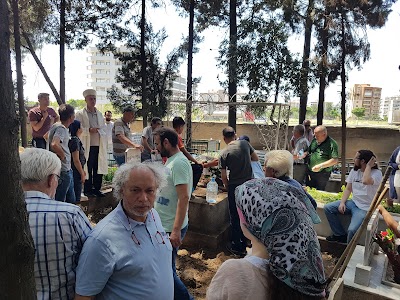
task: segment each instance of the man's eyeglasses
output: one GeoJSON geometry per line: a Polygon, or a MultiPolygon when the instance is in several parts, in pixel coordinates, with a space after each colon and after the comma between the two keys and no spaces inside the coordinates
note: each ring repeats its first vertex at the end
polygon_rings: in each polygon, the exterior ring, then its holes
{"type": "Polygon", "coordinates": [[[54,175],[58,178],[57,179],[59,185],[62,183],[63,179],[57,174],[53,173],[52,175],[54,175]]]}
{"type": "MultiPolygon", "coordinates": [[[[157,223],[156,223],[153,212],[151,211],[152,218],[156,227],[156,231],[157,230],[155,234],[155,238],[159,245],[160,244],[165,244],[165,242],[162,234],[158,229],[157,223]]],[[[132,229],[131,237],[134,242],[139,246],[141,245],[140,241],[138,239],[135,234],[133,230],[132,229]]],[[[129,218],[128,221],[129,223],[129,218]]]]}

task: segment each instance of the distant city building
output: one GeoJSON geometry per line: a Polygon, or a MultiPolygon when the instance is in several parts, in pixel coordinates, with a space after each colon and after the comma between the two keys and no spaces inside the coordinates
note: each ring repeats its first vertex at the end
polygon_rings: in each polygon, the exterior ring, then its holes
{"type": "Polygon", "coordinates": [[[388,117],[389,113],[392,111],[399,110],[400,108],[400,96],[393,96],[391,97],[385,97],[385,98],[381,100],[380,111],[380,117],[383,118],[388,117]]]}
{"type": "Polygon", "coordinates": [[[385,98],[385,102],[387,99],[389,104],[387,115],[388,119],[388,123],[395,124],[400,124],[400,95],[396,96],[390,97],[388,97],[385,98]]]}
{"type": "Polygon", "coordinates": [[[355,84],[351,90],[350,95],[350,99],[351,105],[348,107],[351,108],[350,112],[355,108],[365,108],[365,116],[378,116],[380,111],[380,107],[381,97],[382,88],[378,87],[373,87],[369,84],[355,84]]]}
{"type": "MultiPolygon", "coordinates": [[[[97,94],[96,98],[99,104],[105,104],[110,102],[106,99],[108,89],[115,85],[127,94],[129,94],[128,91],[124,90],[120,84],[116,82],[115,78],[117,74],[118,70],[121,66],[121,62],[116,58],[114,56],[112,52],[106,52],[102,53],[95,47],[90,47],[86,50],[88,54],[87,60],[89,64],[87,67],[88,73],[87,77],[88,79],[87,86],[96,90],[97,94]]],[[[172,83],[172,100],[181,101],[186,99],[186,79],[179,75],[172,83]]],[[[116,48],[119,52],[126,53],[130,51],[124,46],[116,48]]],[[[193,91],[194,99],[197,99],[197,85],[193,84],[193,91]]]]}

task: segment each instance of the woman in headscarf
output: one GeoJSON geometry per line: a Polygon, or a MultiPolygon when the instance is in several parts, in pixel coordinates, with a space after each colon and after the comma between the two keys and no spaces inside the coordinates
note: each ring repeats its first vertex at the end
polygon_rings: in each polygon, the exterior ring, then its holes
{"type": "Polygon", "coordinates": [[[285,182],[272,178],[251,180],[238,187],[235,192],[237,206],[243,234],[252,241],[252,254],[242,259],[231,259],[223,263],[212,280],[207,292],[207,299],[211,300],[230,299],[228,300],[261,299],[279,300],[288,299],[292,300],[303,299],[324,299],[325,295],[324,283],[325,279],[322,259],[319,244],[312,220],[318,218],[314,210],[307,208],[311,203],[306,204],[308,198],[296,188],[285,182]]]}

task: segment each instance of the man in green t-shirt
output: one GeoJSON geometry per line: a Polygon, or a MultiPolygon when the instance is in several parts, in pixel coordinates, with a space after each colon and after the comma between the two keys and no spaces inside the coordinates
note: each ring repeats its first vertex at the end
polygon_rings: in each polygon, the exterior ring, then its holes
{"type": "Polygon", "coordinates": [[[306,179],[306,186],[313,187],[319,190],[325,190],[326,185],[329,179],[332,167],[338,163],[338,146],[335,140],[328,136],[326,127],[322,125],[315,127],[314,134],[314,138],[311,143],[305,155],[306,157],[308,155],[309,160],[308,165],[308,173],[306,179]]]}
{"type": "Polygon", "coordinates": [[[158,199],[155,204],[155,208],[160,216],[165,231],[170,234],[170,240],[173,247],[172,256],[172,265],[174,281],[174,299],[185,299],[189,300],[194,298],[189,293],[187,289],[178,276],[176,272],[175,263],[178,249],[182,242],[188,228],[188,208],[190,196],[192,191],[193,175],[191,166],[189,161],[180,150],[178,147],[178,134],[171,128],[163,127],[153,131],[154,141],[154,145],[161,155],[168,158],[165,164],[165,171],[167,174],[167,182],[165,186],[161,188],[158,199]]]}

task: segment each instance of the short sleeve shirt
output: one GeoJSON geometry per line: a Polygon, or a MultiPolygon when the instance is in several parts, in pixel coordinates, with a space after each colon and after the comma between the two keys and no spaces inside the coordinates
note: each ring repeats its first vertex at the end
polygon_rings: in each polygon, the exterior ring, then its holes
{"type": "MultiPolygon", "coordinates": [[[[56,118],[57,116],[56,112],[52,108],[48,107],[47,110],[49,115],[48,116],[44,122],[43,126],[37,131],[35,131],[32,126],[32,137],[35,138],[43,138],[44,134],[48,132],[51,126],[51,122],[50,115],[52,118],[56,118]]],[[[36,122],[40,122],[42,118],[42,113],[40,109],[40,107],[35,107],[28,111],[28,117],[30,122],[34,121],[36,122]]]]}
{"type": "MultiPolygon", "coordinates": [[[[322,143],[318,145],[317,141],[314,137],[308,149],[309,156],[310,160],[308,166],[310,170],[315,166],[331,159],[332,158],[338,158],[338,146],[335,140],[328,136],[322,143]]],[[[331,167],[325,168],[320,171],[324,172],[331,172],[333,168],[331,165],[331,167]]]]}
{"type": "MultiPolygon", "coordinates": [[[[151,149],[154,149],[154,142],[153,131],[151,126],[148,126],[143,129],[142,136],[143,137],[146,139],[148,144],[151,149]]],[[[146,148],[145,148],[143,152],[147,154],[150,154],[146,148]]]]}
{"type": "MultiPolygon", "coordinates": [[[[72,157],[72,153],[76,151],[79,151],[79,160],[82,166],[82,168],[85,164],[86,163],[85,152],[83,145],[80,139],[77,136],[71,137],[68,145],[70,150],[70,152],[72,157]]],[[[73,160],[71,157],[71,165],[72,169],[76,171],[77,170],[73,162],[73,160]]]]}
{"type": "MultiPolygon", "coordinates": [[[[186,184],[187,186],[188,195],[190,196],[192,192],[193,178],[193,172],[190,163],[181,151],[179,152],[169,158],[168,159],[165,165],[165,171],[167,175],[167,185],[160,191],[158,200],[155,204],[155,208],[159,214],[164,228],[168,232],[172,232],[173,226],[175,219],[178,201],[178,196],[176,186],[182,184],[186,184]]],[[[187,211],[182,227],[183,229],[188,223],[188,214],[187,211]]]]}
{"type": "Polygon", "coordinates": [[[120,202],[114,210],[96,225],[84,244],[79,260],[76,275],[76,293],[85,296],[96,296],[96,299],[160,299],[173,300],[173,276],[171,268],[172,248],[169,238],[163,228],[157,212],[153,209],[148,213],[145,222],[138,222],[127,217],[120,202]]]}
{"type": "Polygon", "coordinates": [[[58,138],[60,140],[60,144],[63,151],[65,155],[65,160],[61,162],[61,171],[67,171],[71,170],[71,156],[68,144],[69,144],[70,137],[68,129],[63,125],[61,124],[54,124],[51,128],[49,134],[49,144],[51,144],[54,138],[58,138]]]}
{"type": "Polygon", "coordinates": [[[125,155],[125,151],[128,147],[128,146],[124,144],[118,139],[118,135],[122,135],[128,138],[129,139],[131,139],[131,133],[130,128],[127,123],[126,123],[120,118],[114,122],[114,125],[112,131],[113,150],[113,154],[116,156],[121,156],[125,155]]]}
{"type": "Polygon", "coordinates": [[[181,149],[185,147],[184,142],[183,144],[183,140],[181,136],[181,135],[178,134],[178,148],[181,149]]]}
{"type": "Polygon", "coordinates": [[[253,178],[253,173],[251,165],[251,155],[254,151],[254,148],[247,141],[243,140],[235,140],[228,144],[227,146],[223,151],[220,157],[220,164],[222,169],[229,169],[229,184],[234,184],[239,185],[253,178]]]}
{"type": "MultiPolygon", "coordinates": [[[[304,137],[300,137],[297,141],[296,139],[295,144],[294,153],[296,154],[300,154],[301,151],[305,152],[308,150],[309,144],[308,140],[303,136],[304,137]]],[[[297,163],[304,164],[304,159],[298,159],[293,162],[297,163]]]]}
{"type": "Polygon", "coordinates": [[[353,168],[345,181],[352,184],[352,193],[353,197],[352,199],[359,209],[365,210],[365,211],[369,210],[370,205],[378,189],[380,183],[382,179],[382,172],[377,169],[371,169],[371,176],[374,182],[372,185],[366,185],[362,183],[363,172],[360,170],[355,171],[353,168]]]}

